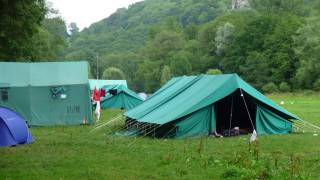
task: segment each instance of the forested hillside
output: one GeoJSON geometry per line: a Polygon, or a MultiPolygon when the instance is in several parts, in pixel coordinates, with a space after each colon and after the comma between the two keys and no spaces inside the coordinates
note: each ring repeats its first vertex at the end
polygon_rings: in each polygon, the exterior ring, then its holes
{"type": "Polygon", "coordinates": [[[76,59],[86,59],[90,61],[92,66],[92,73],[96,78],[96,73],[95,62],[98,57],[102,62],[102,66],[100,66],[100,78],[106,67],[115,66],[126,72],[126,78],[128,78],[131,84],[135,84],[132,78],[136,75],[132,73],[137,71],[137,64],[140,64],[144,58],[140,51],[146,46],[146,42],[152,38],[156,32],[161,31],[163,22],[173,21],[170,23],[178,23],[179,28],[185,28],[191,25],[197,25],[209,22],[225,12],[231,7],[231,0],[214,1],[210,0],[165,0],[161,1],[157,0],[148,0],[131,5],[128,9],[124,8],[120,9],[109,17],[99,22],[94,24],[75,35],[70,42],[70,47],[66,54],[66,58],[71,60],[76,59]]]}
{"type": "MultiPolygon", "coordinates": [[[[231,9],[233,0],[147,0],[131,5],[128,9],[122,8],[110,16],[79,32],[75,24],[70,25],[68,35],[64,21],[49,8],[45,6],[41,0],[35,0],[36,4],[34,13],[24,14],[34,20],[30,25],[31,28],[21,29],[22,24],[14,23],[17,27],[3,26],[7,21],[1,20],[1,27],[9,27],[1,30],[0,38],[8,38],[1,41],[0,56],[2,60],[18,61],[61,60],[86,60],[90,62],[91,76],[100,78],[113,79],[124,78],[128,80],[131,88],[152,93],[173,76],[224,73],[237,73],[256,87],[266,92],[275,91],[288,91],[300,89],[320,90],[320,0],[249,0],[249,7],[237,9],[231,9]],[[18,38],[9,31],[15,28],[25,32],[24,36],[18,38]],[[10,35],[3,36],[4,32],[10,35]]],[[[11,12],[2,11],[3,14],[11,12]]]]}
{"type": "Polygon", "coordinates": [[[77,54],[90,46],[90,50],[103,53],[103,54],[108,53],[134,51],[144,46],[151,26],[164,21],[167,17],[173,17],[184,27],[185,27],[192,23],[197,24],[202,24],[212,20],[216,17],[225,12],[229,5],[231,7],[231,0],[216,1],[208,0],[202,0],[198,1],[192,0],[149,0],[141,2],[132,5],[127,9],[124,8],[120,9],[109,17],[99,22],[92,25],[88,28],[84,29],[71,43],[70,51],[74,54],[69,55],[77,54]]]}

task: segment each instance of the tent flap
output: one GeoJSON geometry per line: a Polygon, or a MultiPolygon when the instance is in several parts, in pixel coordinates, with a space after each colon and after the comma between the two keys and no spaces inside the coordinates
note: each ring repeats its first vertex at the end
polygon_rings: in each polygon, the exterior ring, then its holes
{"type": "Polygon", "coordinates": [[[212,128],[211,126],[212,126],[211,118],[215,116],[212,112],[213,108],[210,106],[208,106],[196,112],[191,115],[181,119],[176,125],[177,126],[176,137],[178,138],[193,137],[207,135],[209,134],[212,128]]]}
{"type": "Polygon", "coordinates": [[[292,129],[293,127],[291,122],[283,118],[269,110],[265,108],[260,105],[257,105],[256,118],[256,125],[257,133],[260,134],[287,134],[290,132],[292,132],[292,129]]]}

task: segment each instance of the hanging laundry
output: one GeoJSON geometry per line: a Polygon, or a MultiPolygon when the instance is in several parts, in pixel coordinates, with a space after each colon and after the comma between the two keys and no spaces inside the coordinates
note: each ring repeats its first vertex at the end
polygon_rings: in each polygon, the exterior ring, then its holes
{"type": "Polygon", "coordinates": [[[100,101],[101,94],[100,90],[95,88],[93,91],[93,100],[96,101],[100,101]]]}
{"type": "Polygon", "coordinates": [[[100,95],[101,97],[105,97],[106,95],[106,90],[105,89],[101,89],[100,91],[100,95]]]}

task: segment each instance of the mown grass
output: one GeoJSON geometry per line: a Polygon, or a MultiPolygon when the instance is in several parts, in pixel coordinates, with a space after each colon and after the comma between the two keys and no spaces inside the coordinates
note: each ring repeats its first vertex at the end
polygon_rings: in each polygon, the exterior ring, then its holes
{"type": "MultiPolygon", "coordinates": [[[[299,134],[263,136],[259,137],[258,144],[249,145],[249,136],[245,136],[230,138],[203,138],[179,140],[167,139],[133,138],[114,136],[111,131],[116,127],[105,127],[93,132],[89,132],[95,127],[81,126],[61,127],[50,127],[32,128],[31,130],[36,140],[33,144],[8,148],[0,148],[0,179],[258,179],[320,179],[320,138],[311,133],[299,134]]],[[[320,95],[315,95],[278,94],[269,96],[278,103],[283,100],[286,108],[304,119],[314,123],[320,125],[320,95]]],[[[108,121],[122,112],[118,110],[109,110],[103,112],[102,120],[108,121]]]]}

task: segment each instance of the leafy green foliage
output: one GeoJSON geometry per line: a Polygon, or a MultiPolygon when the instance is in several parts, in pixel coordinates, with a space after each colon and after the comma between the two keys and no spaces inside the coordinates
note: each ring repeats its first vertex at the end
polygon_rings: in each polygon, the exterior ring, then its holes
{"type": "Polygon", "coordinates": [[[281,92],[289,92],[291,89],[288,83],[284,82],[282,82],[281,84],[280,82],[279,89],[281,92]]]}
{"type": "Polygon", "coordinates": [[[303,15],[306,13],[307,13],[304,5],[305,1],[303,0],[267,0],[269,1],[261,0],[250,0],[250,6],[259,11],[263,11],[269,13],[282,13],[282,12],[286,13],[290,12],[289,13],[297,15],[303,15]]]}
{"type": "Polygon", "coordinates": [[[210,69],[205,73],[211,75],[215,75],[222,74],[222,71],[218,69],[210,69]]]}
{"type": "Polygon", "coordinates": [[[85,60],[89,61],[92,76],[102,78],[102,72],[109,67],[114,67],[122,71],[132,89],[152,93],[171,77],[185,75],[196,75],[206,73],[208,69],[218,69],[225,73],[236,73],[260,90],[268,82],[279,84],[285,83],[294,90],[299,89],[314,89],[315,83],[320,77],[319,65],[320,23],[320,0],[272,0],[268,1],[260,0],[250,0],[250,8],[231,10],[232,0],[162,0],[147,0],[136,3],[126,8],[119,9],[109,17],[98,22],[80,32],[76,24],[72,22],[68,27],[70,34],[67,33],[65,22],[58,16],[56,11],[47,7],[41,0],[29,2],[37,5],[26,5],[22,11],[23,3],[5,1],[1,2],[6,8],[0,12],[1,17],[0,44],[0,60],[20,60],[24,59],[34,61],[75,60],[85,60]],[[47,12],[47,18],[43,18],[47,12]],[[19,19],[18,15],[24,17],[19,19]],[[97,60],[99,65],[97,70],[97,60]]]}
{"type": "Polygon", "coordinates": [[[216,49],[216,53],[218,56],[221,55],[227,51],[228,47],[228,45],[233,43],[234,39],[235,28],[232,24],[227,22],[227,23],[222,26],[218,28],[215,39],[216,49]]]}
{"type": "Polygon", "coordinates": [[[262,89],[265,93],[269,93],[278,92],[279,90],[276,84],[272,82],[270,82],[268,83],[262,87],[262,89]]]}
{"type": "Polygon", "coordinates": [[[33,47],[29,45],[32,44],[32,36],[37,32],[40,25],[42,21],[45,17],[46,11],[45,1],[43,0],[14,1],[5,0],[1,0],[0,5],[0,60],[11,61],[17,61],[25,59],[30,58],[31,54],[30,53],[32,48],[33,47]]]}
{"type": "Polygon", "coordinates": [[[125,79],[125,75],[124,74],[120,69],[114,67],[110,67],[106,69],[103,73],[102,78],[105,79],[117,80],[121,80],[125,79]]]}
{"type": "Polygon", "coordinates": [[[162,86],[164,84],[171,79],[172,76],[171,71],[169,66],[164,66],[161,73],[161,82],[162,86]]]}
{"type": "Polygon", "coordinates": [[[313,85],[313,86],[316,91],[320,91],[320,79],[316,80],[314,84],[313,85]]]}
{"type": "Polygon", "coordinates": [[[308,19],[307,20],[304,26],[300,28],[297,32],[297,34],[294,38],[296,44],[295,48],[295,52],[299,58],[299,66],[297,70],[296,77],[295,77],[300,87],[305,88],[312,88],[314,82],[320,78],[320,58],[319,60],[320,54],[320,16],[316,16],[308,19]]]}
{"type": "Polygon", "coordinates": [[[37,33],[32,37],[32,46],[31,44],[32,49],[30,50],[31,54],[30,60],[35,61],[54,61],[64,59],[64,51],[67,47],[67,43],[66,40],[68,36],[65,23],[60,17],[55,17],[53,18],[48,18],[43,21],[42,25],[39,29],[37,33]]]}

